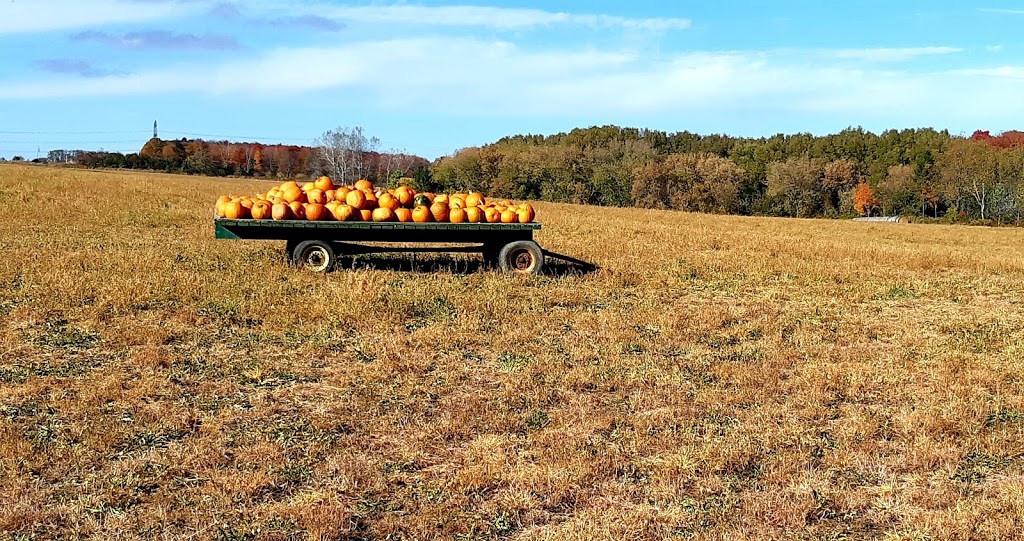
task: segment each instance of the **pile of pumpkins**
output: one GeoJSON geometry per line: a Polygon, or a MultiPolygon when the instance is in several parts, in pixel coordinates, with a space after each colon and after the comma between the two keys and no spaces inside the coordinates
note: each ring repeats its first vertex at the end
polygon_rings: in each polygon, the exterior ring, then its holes
{"type": "Polygon", "coordinates": [[[407,186],[386,190],[375,188],[369,180],[362,179],[349,186],[335,186],[332,180],[325,176],[301,186],[292,180],[253,196],[222,196],[217,200],[216,213],[218,217],[227,219],[336,221],[486,223],[529,223],[535,220],[535,211],[530,203],[515,204],[507,200],[489,203],[484,196],[476,192],[447,194],[419,193],[407,186]]]}

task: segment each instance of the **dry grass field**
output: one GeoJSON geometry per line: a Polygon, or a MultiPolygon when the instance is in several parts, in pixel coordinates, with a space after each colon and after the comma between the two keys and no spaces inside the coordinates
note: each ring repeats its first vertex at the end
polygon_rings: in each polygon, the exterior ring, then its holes
{"type": "Polygon", "coordinates": [[[0,165],[0,530],[10,539],[90,538],[291,539],[1021,539],[1024,527],[1024,230],[751,218],[540,204],[541,246],[598,263],[600,272],[524,278],[479,268],[473,256],[392,256],[359,260],[353,268],[321,276],[285,266],[280,242],[214,241],[211,209],[218,194],[257,191],[265,182],[0,165]]]}

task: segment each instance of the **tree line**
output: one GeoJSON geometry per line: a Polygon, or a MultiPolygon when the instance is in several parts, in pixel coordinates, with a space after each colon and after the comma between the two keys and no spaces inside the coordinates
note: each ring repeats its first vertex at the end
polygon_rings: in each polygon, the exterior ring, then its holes
{"type": "Polygon", "coordinates": [[[930,129],[889,130],[878,135],[857,127],[827,136],[803,134],[748,138],[603,126],[546,136],[522,135],[507,137],[489,145],[464,149],[433,162],[431,183],[446,190],[476,190],[504,197],[600,205],[669,209],[700,212],[803,217],[848,217],[858,215],[901,215],[999,223],[1018,223],[1024,206],[1024,132],[1009,132],[996,136],[980,131],[968,138],[930,129]]]}
{"type": "Polygon", "coordinates": [[[165,140],[154,138],[147,141],[139,152],[126,154],[100,151],[56,150],[50,152],[47,161],[51,163],[64,163],[93,168],[113,168],[138,169],[211,176],[233,176],[275,179],[281,178],[294,179],[312,178],[326,174],[338,179],[354,179],[364,178],[381,183],[400,177],[424,178],[428,174],[429,160],[397,150],[382,152],[378,149],[379,141],[365,137],[360,128],[340,128],[325,133],[316,146],[276,145],[243,142],[211,141],[196,139],[165,140]]]}
{"type": "Polygon", "coordinates": [[[996,135],[981,130],[966,138],[931,129],[888,130],[879,134],[853,127],[832,135],[816,136],[806,133],[749,138],[603,126],[550,135],[515,135],[484,146],[467,148],[433,162],[396,150],[381,152],[379,139],[366,136],[360,127],[326,131],[312,146],[274,145],[222,141],[150,139],[138,153],[51,151],[49,162],[76,163],[87,167],[130,168],[218,176],[303,179],[326,174],[344,184],[363,178],[392,186],[411,177],[416,189],[428,191],[476,191],[509,198],[611,206],[629,206],[713,213],[805,217],[834,217],[898,215],[981,223],[1020,223],[1024,202],[1024,132],[1012,131],[996,135]]]}

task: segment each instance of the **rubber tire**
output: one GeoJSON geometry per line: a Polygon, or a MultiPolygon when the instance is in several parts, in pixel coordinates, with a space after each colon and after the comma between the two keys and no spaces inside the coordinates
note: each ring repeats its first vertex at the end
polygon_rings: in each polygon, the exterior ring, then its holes
{"type": "Polygon", "coordinates": [[[502,271],[525,275],[538,275],[542,273],[544,264],[544,256],[543,251],[537,243],[532,241],[514,241],[504,246],[499,252],[498,259],[499,266],[502,271]]]}
{"type": "Polygon", "coordinates": [[[293,265],[316,272],[324,273],[333,269],[337,262],[337,257],[330,243],[319,240],[307,240],[299,243],[295,246],[291,254],[291,261],[293,265]]]}

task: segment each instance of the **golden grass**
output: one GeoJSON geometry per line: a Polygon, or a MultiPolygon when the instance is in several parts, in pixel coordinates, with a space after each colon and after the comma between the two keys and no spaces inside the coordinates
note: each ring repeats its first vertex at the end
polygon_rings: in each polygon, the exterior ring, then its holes
{"type": "Polygon", "coordinates": [[[280,242],[214,241],[211,206],[219,193],[257,191],[263,183],[148,174],[95,172],[7,165],[0,168],[0,349],[0,529],[14,538],[191,537],[221,539],[778,539],[1011,539],[1024,537],[1024,371],[1023,230],[732,217],[538,204],[542,246],[601,264],[598,274],[517,278],[475,268],[472,256],[380,258],[323,277],[283,265],[280,242]]]}

